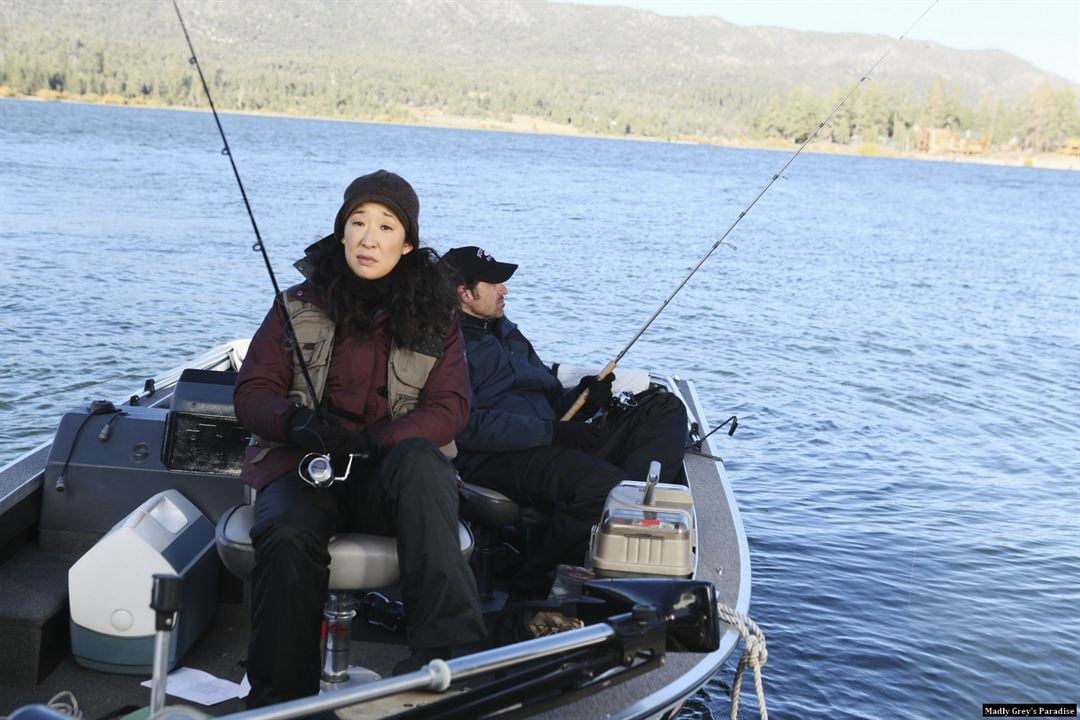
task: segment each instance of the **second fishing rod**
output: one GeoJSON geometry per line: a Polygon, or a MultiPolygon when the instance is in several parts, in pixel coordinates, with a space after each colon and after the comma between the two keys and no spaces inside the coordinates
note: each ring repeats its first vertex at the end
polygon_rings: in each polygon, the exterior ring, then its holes
{"type": "MultiPolygon", "coordinates": [[[[698,261],[675,288],[644,323],[616,356],[602,368],[596,377],[601,380],[611,374],[621,360],[708,259],[726,240],[735,228],[784,173],[791,164],[828,124],[836,114],[840,110],[892,51],[940,0],[934,0],[879,58],[873,64],[820,122],[794,152],[772,176],[766,184],[741,211],[720,237],[698,261]]],[[[589,392],[587,387],[561,418],[562,421],[568,421],[583,407],[588,398],[589,392]]]]}

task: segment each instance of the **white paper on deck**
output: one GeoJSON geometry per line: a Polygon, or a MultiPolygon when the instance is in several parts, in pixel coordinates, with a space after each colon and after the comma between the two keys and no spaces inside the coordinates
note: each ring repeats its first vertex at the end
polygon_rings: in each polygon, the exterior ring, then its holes
{"type": "MultiPolygon", "coordinates": [[[[200,670],[180,667],[174,670],[167,675],[166,690],[167,694],[207,706],[246,695],[240,695],[241,685],[237,683],[222,679],[200,670]]],[[[145,687],[151,687],[152,679],[140,684],[145,687]]]]}

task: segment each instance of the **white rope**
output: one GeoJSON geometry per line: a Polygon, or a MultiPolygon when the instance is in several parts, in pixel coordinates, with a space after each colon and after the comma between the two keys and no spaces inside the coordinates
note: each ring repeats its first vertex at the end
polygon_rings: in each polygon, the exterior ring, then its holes
{"type": "Polygon", "coordinates": [[[81,720],[84,716],[84,712],[79,709],[78,703],[74,695],[69,691],[64,690],[58,693],[48,701],[47,706],[52,709],[76,719],[81,720]]]}
{"type": "Polygon", "coordinates": [[[744,671],[748,665],[752,668],[760,715],[761,720],[768,720],[765,696],[762,679],[761,668],[766,662],[768,656],[764,634],[755,622],[748,616],[741,614],[719,602],[717,604],[719,619],[736,629],[743,638],[745,646],[737,668],[731,692],[731,701],[730,720],[736,720],[738,715],[740,690],[744,671]]]}

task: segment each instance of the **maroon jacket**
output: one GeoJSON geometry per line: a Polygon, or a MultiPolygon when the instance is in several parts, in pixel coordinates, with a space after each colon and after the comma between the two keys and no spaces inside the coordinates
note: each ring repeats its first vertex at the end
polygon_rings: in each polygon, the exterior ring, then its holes
{"type": "MultiPolygon", "coordinates": [[[[326,395],[333,406],[364,419],[362,423],[345,420],[344,426],[355,431],[367,431],[380,438],[388,447],[408,438],[418,437],[427,438],[440,447],[450,442],[466,425],[469,415],[470,384],[465,355],[465,344],[456,321],[446,330],[442,355],[433,366],[416,408],[405,416],[391,421],[386,391],[390,340],[388,333],[388,315],[377,320],[371,334],[359,336],[339,330],[335,335],[326,395]]],[[[292,405],[287,395],[293,380],[292,361],[283,346],[284,324],[279,310],[272,307],[252,340],[237,378],[234,394],[235,411],[241,424],[259,436],[286,443],[283,416],[292,405]]],[[[240,478],[256,490],[296,467],[306,452],[297,447],[274,448],[258,464],[250,461],[260,449],[249,445],[240,478]]],[[[308,283],[288,289],[290,295],[321,305],[321,299],[308,283]]]]}

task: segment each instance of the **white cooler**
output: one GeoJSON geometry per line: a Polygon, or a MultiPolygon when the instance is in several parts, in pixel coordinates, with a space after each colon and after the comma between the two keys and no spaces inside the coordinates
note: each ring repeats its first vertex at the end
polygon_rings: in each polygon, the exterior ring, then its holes
{"type": "Polygon", "coordinates": [[[216,609],[220,561],[215,550],[214,525],[189,501],[176,490],[166,490],[149,499],[113,527],[98,543],[69,569],[69,580],[71,647],[77,663],[95,670],[128,674],[151,674],[155,631],[155,613],[150,607],[153,574],[159,573],[179,575],[183,581],[183,605],[171,636],[168,668],[172,669],[211,621],[216,609]]]}

